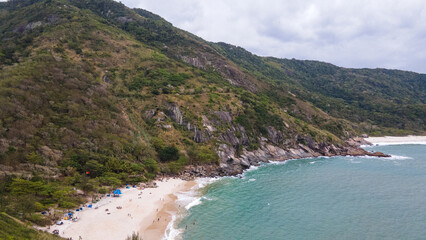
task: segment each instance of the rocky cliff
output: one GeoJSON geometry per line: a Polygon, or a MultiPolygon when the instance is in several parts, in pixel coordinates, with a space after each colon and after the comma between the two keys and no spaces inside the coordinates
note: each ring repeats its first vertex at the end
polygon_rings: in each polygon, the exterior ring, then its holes
{"type": "Polygon", "coordinates": [[[177,124],[184,127],[188,131],[192,132],[194,137],[194,141],[201,143],[212,139],[222,142],[216,149],[220,160],[218,165],[193,166],[188,166],[179,173],[184,179],[196,177],[209,177],[235,175],[239,174],[252,166],[256,166],[263,162],[266,163],[272,161],[285,161],[290,159],[294,159],[325,156],[329,157],[334,156],[363,156],[390,157],[389,155],[378,152],[367,152],[359,146],[372,144],[360,137],[356,137],[350,138],[341,144],[332,144],[325,142],[317,142],[309,135],[302,136],[298,135],[284,141],[282,132],[271,126],[267,127],[267,137],[248,137],[245,128],[234,122],[234,118],[229,111],[217,111],[211,112],[211,115],[216,116],[216,120],[210,120],[203,114],[202,121],[204,130],[201,130],[189,122],[185,120],[177,104],[168,104],[166,114],[153,109],[147,110],[145,114],[148,118],[153,118],[157,115],[166,117],[161,118],[157,118],[157,122],[166,121],[167,116],[177,124]],[[250,146],[254,142],[261,144],[256,150],[247,150],[247,146],[250,146]],[[223,131],[217,131],[221,128],[223,131]],[[223,125],[228,127],[222,128],[223,125]]]}

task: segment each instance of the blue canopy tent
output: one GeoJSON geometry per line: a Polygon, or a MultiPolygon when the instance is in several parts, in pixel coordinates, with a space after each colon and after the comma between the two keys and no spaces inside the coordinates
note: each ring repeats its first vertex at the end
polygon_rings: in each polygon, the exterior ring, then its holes
{"type": "Polygon", "coordinates": [[[115,198],[116,197],[117,197],[121,194],[122,194],[120,190],[118,189],[116,189],[113,193],[115,198]]]}

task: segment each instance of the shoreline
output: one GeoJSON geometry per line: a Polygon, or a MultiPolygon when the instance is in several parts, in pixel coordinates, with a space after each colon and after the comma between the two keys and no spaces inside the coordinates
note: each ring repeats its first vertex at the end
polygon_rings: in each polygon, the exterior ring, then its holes
{"type": "MultiPolygon", "coordinates": [[[[367,141],[370,142],[374,145],[413,144],[426,144],[426,136],[414,136],[410,135],[408,136],[393,136],[375,137],[363,138],[367,141]]],[[[235,175],[207,177],[196,177],[193,182],[193,187],[197,181],[204,178],[212,180],[213,179],[220,179],[224,177],[233,176],[238,176],[243,175],[247,172],[257,169],[261,165],[251,165],[249,168],[245,169],[240,173],[235,175]]],[[[295,158],[292,158],[281,160],[268,159],[265,163],[269,164],[284,163],[294,160],[303,159],[303,157],[299,157],[295,158]]],[[[177,201],[180,199],[173,194],[174,198],[172,205],[174,202],[174,209],[173,207],[174,216],[177,216],[178,209],[177,206],[177,201]]],[[[167,236],[166,230],[171,226],[163,226],[163,239],[170,239],[165,237],[167,236]]],[[[192,206],[193,202],[191,203],[186,203],[183,207],[187,212],[192,206]]],[[[196,189],[201,189],[212,182],[209,181],[204,184],[200,184],[196,189]]],[[[331,156],[312,156],[309,158],[326,157],[333,157],[331,156]]],[[[350,154],[352,156],[366,156],[368,155],[350,154]]],[[[337,156],[348,156],[346,155],[334,155],[337,156]]],[[[384,157],[379,155],[374,157],[384,157]]],[[[197,205],[201,203],[201,202],[194,204],[197,205]]],[[[362,146],[361,149],[365,149],[362,146]]],[[[368,156],[374,156],[373,154],[368,156]]],[[[390,156],[384,156],[389,158],[390,156]]],[[[182,176],[178,177],[182,179],[182,176]]],[[[168,206],[164,206],[165,209],[168,206]]],[[[197,200],[201,199],[201,197],[197,200]]],[[[176,219],[172,220],[175,221],[176,219]]],[[[171,214],[168,215],[171,216],[171,214]]]]}
{"type": "Polygon", "coordinates": [[[151,240],[165,239],[166,235],[166,231],[167,231],[169,227],[173,227],[174,222],[181,206],[178,203],[179,198],[176,194],[183,193],[187,193],[191,191],[196,185],[196,180],[193,181],[189,181],[184,184],[182,191],[178,191],[167,196],[165,202],[162,207],[157,213],[152,223],[146,227],[142,227],[140,231],[140,235],[142,239],[147,240],[153,239],[151,240]],[[157,221],[154,220],[157,219],[157,221]]]}
{"type": "MultiPolygon", "coordinates": [[[[93,204],[93,208],[85,208],[76,214],[79,220],[76,223],[68,220],[61,220],[65,224],[60,226],[54,225],[42,229],[51,233],[56,229],[59,230],[59,236],[66,238],[78,239],[80,238],[94,240],[113,239],[124,240],[134,232],[139,234],[142,239],[147,240],[169,239],[181,234],[183,229],[177,229],[174,225],[181,219],[176,219],[183,211],[187,211],[192,206],[195,195],[189,193],[195,188],[198,189],[204,187],[197,181],[204,178],[210,179],[224,176],[211,177],[207,176],[196,177],[188,181],[182,175],[175,178],[169,178],[164,180],[155,180],[158,188],[147,188],[140,190],[139,188],[121,189],[123,194],[119,198],[109,197],[103,197],[98,203],[93,204]],[[179,199],[183,194],[192,199],[189,203],[179,199]],[[178,202],[184,206],[178,206],[178,202]]],[[[365,138],[365,140],[375,145],[410,144],[426,144],[426,136],[414,136],[396,137],[387,136],[383,137],[373,137],[365,138]]],[[[323,157],[312,154],[313,155],[302,157],[303,156],[286,159],[267,159],[266,163],[283,162],[308,157],[323,157]]],[[[243,174],[251,169],[251,167],[259,165],[251,165],[249,168],[236,175],[243,174]]],[[[360,156],[352,153],[348,155],[360,156]]]]}
{"type": "Polygon", "coordinates": [[[419,144],[426,145],[426,136],[419,136],[410,135],[406,136],[389,136],[377,137],[373,137],[363,138],[367,141],[373,144],[374,145],[391,145],[412,144],[419,144]]]}
{"type": "Polygon", "coordinates": [[[119,197],[105,197],[91,208],[84,207],[83,210],[75,213],[79,221],[75,222],[68,220],[60,220],[65,224],[61,225],[55,225],[42,229],[51,233],[55,230],[59,230],[59,236],[66,238],[98,240],[111,239],[124,240],[134,232],[139,234],[144,240],[157,240],[163,238],[168,225],[177,211],[176,202],[177,198],[176,194],[190,191],[194,185],[196,185],[195,181],[187,181],[177,178],[170,178],[163,181],[155,181],[158,187],[154,188],[147,188],[140,190],[139,188],[121,189],[122,193],[119,197]]]}

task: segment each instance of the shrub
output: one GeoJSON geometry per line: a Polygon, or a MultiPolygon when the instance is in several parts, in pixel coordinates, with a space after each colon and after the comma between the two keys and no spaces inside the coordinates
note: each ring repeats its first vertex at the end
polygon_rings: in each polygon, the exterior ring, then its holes
{"type": "Polygon", "coordinates": [[[66,209],[67,209],[73,208],[77,205],[71,202],[65,201],[60,201],[58,204],[59,207],[66,209]]]}
{"type": "Polygon", "coordinates": [[[171,162],[168,165],[168,169],[169,167],[170,172],[175,174],[179,172],[183,169],[183,167],[189,163],[189,159],[187,157],[181,156],[177,161],[171,162]]]}
{"type": "Polygon", "coordinates": [[[150,173],[154,174],[154,175],[159,171],[159,167],[157,161],[153,160],[155,159],[149,158],[144,162],[145,167],[149,172],[150,173]]]}
{"type": "Polygon", "coordinates": [[[121,180],[114,176],[104,176],[99,178],[99,181],[104,185],[113,186],[111,187],[115,188],[121,185],[121,180]]]}
{"type": "Polygon", "coordinates": [[[32,182],[28,180],[22,179],[13,179],[13,181],[10,187],[11,187],[12,194],[13,193],[17,195],[24,195],[31,194],[35,194],[38,192],[42,191],[44,187],[42,182],[38,181],[36,182],[32,182]]]}
{"type": "Polygon", "coordinates": [[[158,155],[160,159],[162,162],[166,162],[178,160],[179,156],[179,150],[174,146],[168,146],[163,148],[158,151],[158,155]]]}
{"type": "Polygon", "coordinates": [[[108,189],[104,187],[103,187],[99,189],[98,192],[100,194],[106,194],[108,191],[108,189]]]}
{"type": "Polygon", "coordinates": [[[84,169],[88,175],[92,176],[93,177],[101,176],[104,171],[104,166],[95,160],[89,160],[86,164],[84,168],[84,169]]]}
{"type": "Polygon", "coordinates": [[[31,214],[28,220],[29,220],[34,223],[35,223],[40,226],[44,226],[51,223],[50,222],[48,219],[46,219],[43,215],[36,213],[32,213],[34,214],[31,214]]]}
{"type": "Polygon", "coordinates": [[[192,163],[213,163],[218,164],[219,162],[218,163],[219,158],[216,152],[211,148],[207,146],[203,146],[197,147],[199,146],[193,146],[193,147],[189,149],[188,154],[192,163]]]}
{"type": "Polygon", "coordinates": [[[132,233],[132,235],[127,237],[126,240],[142,240],[142,239],[139,235],[139,233],[134,233],[136,232],[132,233]]]}
{"type": "Polygon", "coordinates": [[[35,211],[41,211],[46,210],[46,208],[43,204],[39,202],[35,202],[34,207],[35,207],[35,211]]]}

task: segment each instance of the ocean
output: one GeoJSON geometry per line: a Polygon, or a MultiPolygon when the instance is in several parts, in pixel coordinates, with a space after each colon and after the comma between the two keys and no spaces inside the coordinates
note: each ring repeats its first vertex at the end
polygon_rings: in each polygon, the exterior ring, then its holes
{"type": "MultiPolygon", "coordinates": [[[[199,196],[191,201],[186,198],[187,204],[174,223],[176,231],[168,237],[189,240],[266,239],[426,239],[426,145],[389,145],[383,146],[366,147],[366,150],[379,151],[392,155],[392,158],[360,157],[325,157],[293,160],[280,163],[265,164],[251,169],[240,176],[223,178],[213,181],[200,189],[199,196]]],[[[185,196],[181,196],[182,203],[185,202],[185,196]]]]}

